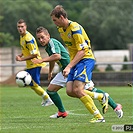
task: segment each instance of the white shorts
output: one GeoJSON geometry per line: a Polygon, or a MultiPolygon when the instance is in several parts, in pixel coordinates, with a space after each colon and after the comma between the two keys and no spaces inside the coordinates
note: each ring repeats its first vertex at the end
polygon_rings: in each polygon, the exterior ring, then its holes
{"type": "Polygon", "coordinates": [[[52,80],[50,83],[51,84],[58,85],[64,87],[66,86],[67,78],[64,78],[63,74],[62,76],[62,72],[61,72],[57,73],[57,74],[52,80]]]}
{"type": "MultiPolygon", "coordinates": [[[[63,74],[62,76],[62,72],[61,72],[57,73],[57,74],[52,80],[50,83],[51,84],[58,85],[64,87],[66,86],[67,78],[64,78],[63,74]]],[[[94,84],[91,80],[88,84],[87,82],[84,89],[88,89],[90,87],[94,87],[94,84]]]]}

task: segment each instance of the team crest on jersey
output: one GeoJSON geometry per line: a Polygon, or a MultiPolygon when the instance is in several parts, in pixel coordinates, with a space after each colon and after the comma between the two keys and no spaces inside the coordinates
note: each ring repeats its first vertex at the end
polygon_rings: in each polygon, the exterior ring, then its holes
{"type": "Polygon", "coordinates": [[[79,30],[79,26],[75,25],[77,26],[74,26],[74,29],[78,28],[79,30]]]}
{"type": "Polygon", "coordinates": [[[24,45],[25,43],[25,41],[21,41],[23,42],[20,44],[24,45]]]}
{"type": "Polygon", "coordinates": [[[71,37],[71,33],[67,33],[69,34],[67,35],[70,40],[71,37]]]}

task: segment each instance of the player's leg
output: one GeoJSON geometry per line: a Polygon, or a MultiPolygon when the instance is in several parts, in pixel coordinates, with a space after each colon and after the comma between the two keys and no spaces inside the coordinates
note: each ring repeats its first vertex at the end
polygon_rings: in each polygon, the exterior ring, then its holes
{"type": "MultiPolygon", "coordinates": [[[[122,106],[121,104],[117,104],[109,95],[108,99],[108,103],[112,108],[115,112],[119,118],[122,118],[123,115],[122,106]]],[[[104,93],[107,93],[102,90],[98,89],[94,87],[94,84],[91,80],[87,85],[86,83],[85,89],[87,89],[89,91],[100,93],[106,94],[104,93]]]]}
{"type": "MultiPolygon", "coordinates": [[[[117,105],[113,99],[109,96],[108,99],[109,97],[108,103],[114,110],[117,106],[117,105]]],[[[89,88],[88,90],[92,91],[93,92],[102,93],[106,93],[102,90],[98,89],[94,87],[93,89],[89,88]]]]}
{"type": "MultiPolygon", "coordinates": [[[[102,105],[102,110],[104,114],[107,112],[108,106],[108,95],[109,97],[108,93],[100,93],[102,94],[95,92],[93,92],[86,90],[83,91],[93,99],[96,99],[100,101],[102,105]]],[[[77,97],[73,92],[72,88],[71,90],[72,86],[72,82],[71,84],[68,84],[67,90],[67,94],[72,97],[77,97]]],[[[71,82],[70,80],[69,82],[71,82]]]]}
{"type": "MultiPolygon", "coordinates": [[[[85,89],[85,90],[84,90],[86,94],[90,96],[90,97],[94,99],[98,99],[100,102],[104,104],[106,101],[107,103],[108,97],[108,95],[104,95],[103,93],[99,93],[93,92],[86,90],[87,89],[86,87],[88,87],[88,83],[87,85],[85,85],[85,89]]],[[[73,92],[72,88],[72,84],[69,84],[67,90],[67,94],[72,97],[77,97],[73,92]]],[[[71,80],[69,76],[70,83],[72,80],[72,78],[71,80]]]]}
{"type": "MultiPolygon", "coordinates": [[[[115,112],[118,117],[118,118],[122,118],[123,116],[122,105],[121,104],[117,104],[109,95],[108,99],[108,103],[112,108],[115,112]]],[[[90,91],[94,92],[103,93],[106,93],[104,91],[96,88],[94,88],[90,91]]]]}
{"type": "Polygon", "coordinates": [[[66,112],[61,99],[58,93],[58,90],[62,88],[66,85],[66,78],[65,80],[62,74],[62,72],[61,72],[57,74],[50,83],[50,85],[48,87],[47,92],[57,108],[58,108],[58,113],[55,114],[50,116],[50,118],[56,118],[63,117],[63,118],[67,116],[67,112],[66,112]]]}
{"type": "MultiPolygon", "coordinates": [[[[94,115],[94,117],[98,120],[94,121],[92,120],[89,122],[97,122],[95,121],[100,122],[105,122],[104,118],[103,117],[100,113],[96,106],[95,105],[91,97],[84,92],[84,85],[86,84],[80,81],[76,80],[73,82],[73,92],[81,101],[92,115],[94,115]]],[[[71,83],[72,82],[68,82],[67,84],[71,83]]]]}
{"type": "Polygon", "coordinates": [[[91,96],[92,99],[100,100],[99,101],[102,105],[102,112],[105,114],[107,112],[108,108],[108,100],[109,94],[107,93],[101,93],[93,92],[86,90],[83,91],[88,95],[91,96]]]}
{"type": "Polygon", "coordinates": [[[86,66],[86,71],[84,68],[84,71],[82,72],[85,76],[85,72],[86,74],[87,79],[86,82],[84,89],[85,93],[90,96],[92,97],[90,98],[96,99],[100,101],[102,105],[102,110],[104,114],[107,112],[108,108],[108,98],[109,94],[107,93],[102,93],[92,92],[85,89],[88,89],[88,85],[90,85],[90,81],[92,76],[92,71],[91,71],[93,68],[93,64],[94,66],[93,61],[93,60],[89,60],[89,61],[87,61],[86,65],[87,63],[89,64],[87,65],[86,66]],[[90,64],[89,63],[89,62],[90,61],[90,64]]]}
{"type": "Polygon", "coordinates": [[[66,112],[61,99],[57,91],[53,91],[53,89],[58,89],[58,90],[62,88],[61,86],[55,85],[50,84],[47,90],[47,92],[54,103],[55,105],[58,109],[58,113],[55,114],[50,116],[50,118],[56,118],[63,117],[63,118],[67,116],[67,112],[66,112]]]}
{"type": "MultiPolygon", "coordinates": [[[[112,108],[115,112],[119,118],[122,118],[123,115],[122,106],[121,104],[117,104],[109,95],[108,99],[109,97],[108,102],[108,103],[112,108]]],[[[92,91],[95,92],[102,93],[106,93],[104,91],[96,88],[93,88],[92,91]]]]}
{"type": "Polygon", "coordinates": [[[39,96],[43,96],[42,97],[46,102],[47,100],[47,104],[44,106],[48,106],[53,104],[53,103],[46,91],[40,86],[40,75],[41,67],[35,67],[37,68],[28,69],[25,71],[29,72],[32,78],[32,83],[30,85],[32,90],[33,89],[39,96]]]}
{"type": "Polygon", "coordinates": [[[96,106],[95,105],[91,97],[85,93],[84,89],[85,83],[89,81],[89,77],[90,79],[92,78],[88,76],[92,76],[89,74],[91,73],[94,66],[95,61],[93,60],[89,60],[88,64],[85,60],[83,60],[79,62],[76,66],[72,68],[68,76],[67,85],[67,91],[68,89],[67,93],[68,95],[72,95],[70,94],[68,94],[70,92],[74,93],[82,102],[91,114],[93,114],[95,119],[93,119],[89,122],[105,122],[104,118],[103,117],[100,113],[96,106]],[[71,90],[72,88],[72,91],[69,91],[71,90]],[[73,87],[71,88],[68,87],[73,87]],[[75,71],[76,69],[76,73],[75,71]],[[87,67],[88,66],[90,67],[87,67]]]}

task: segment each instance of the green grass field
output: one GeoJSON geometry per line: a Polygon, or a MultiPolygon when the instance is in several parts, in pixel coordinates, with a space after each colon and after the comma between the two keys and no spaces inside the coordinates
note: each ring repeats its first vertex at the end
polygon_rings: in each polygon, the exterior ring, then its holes
{"type": "MultiPolygon", "coordinates": [[[[131,87],[99,87],[99,89],[101,89],[109,93],[112,98],[117,102],[122,104],[123,105],[124,117],[120,119],[116,116],[115,112],[113,111],[111,107],[110,106],[107,113],[103,115],[105,118],[106,122],[104,123],[89,123],[89,120],[93,117],[87,110],[83,105],[79,99],[72,98],[67,96],[65,92],[65,89],[60,90],[59,92],[62,98],[66,110],[70,112],[69,116],[65,118],[54,119],[50,119],[49,116],[57,112],[57,108],[53,105],[53,106],[46,107],[42,107],[40,103],[41,103],[41,98],[36,94],[29,88],[22,88],[5,86],[1,86],[0,89],[0,102],[1,100],[0,107],[0,133],[112,133],[112,125],[118,125],[133,124],[133,88],[131,87]]],[[[95,101],[95,102],[97,106],[100,111],[102,110],[101,106],[98,101],[95,101]]]]}

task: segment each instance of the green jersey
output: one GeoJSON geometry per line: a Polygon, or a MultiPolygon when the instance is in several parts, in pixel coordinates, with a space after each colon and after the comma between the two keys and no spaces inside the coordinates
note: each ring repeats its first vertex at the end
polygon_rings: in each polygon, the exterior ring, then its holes
{"type": "Polygon", "coordinates": [[[68,65],[70,61],[70,57],[69,54],[63,45],[57,40],[53,38],[51,38],[48,44],[49,45],[47,45],[44,47],[49,56],[53,55],[51,54],[56,54],[56,53],[61,55],[61,59],[55,62],[59,65],[59,66],[61,70],[61,71],[68,65]]]}

